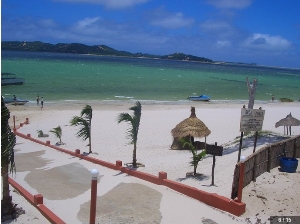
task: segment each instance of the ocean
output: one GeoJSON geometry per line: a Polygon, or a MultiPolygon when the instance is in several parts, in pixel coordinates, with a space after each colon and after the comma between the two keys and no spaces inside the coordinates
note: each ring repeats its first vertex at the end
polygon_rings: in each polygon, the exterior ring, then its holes
{"type": "Polygon", "coordinates": [[[4,97],[11,97],[15,95],[19,98],[25,99],[35,102],[37,95],[44,97],[45,102],[88,101],[133,101],[182,102],[186,101],[188,96],[205,94],[211,97],[212,102],[220,102],[248,100],[248,93],[246,81],[247,76],[252,83],[254,77],[258,80],[255,100],[270,101],[273,94],[276,100],[283,97],[295,100],[300,100],[300,69],[294,69],[245,65],[232,65],[210,64],[195,62],[168,60],[137,58],[70,54],[34,52],[1,51],[1,72],[13,73],[25,79],[25,84],[17,86],[2,86],[1,93],[4,97]]]}

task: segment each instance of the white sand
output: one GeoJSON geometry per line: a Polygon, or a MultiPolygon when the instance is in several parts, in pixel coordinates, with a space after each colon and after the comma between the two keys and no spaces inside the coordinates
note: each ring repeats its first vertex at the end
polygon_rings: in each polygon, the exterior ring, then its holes
{"type": "MultiPolygon", "coordinates": [[[[16,181],[33,194],[40,193],[44,196],[44,204],[67,223],[82,223],[83,218],[88,224],[88,217],[77,217],[82,205],[90,200],[89,184],[78,186],[77,190],[66,192],[64,183],[60,181],[51,187],[43,186],[33,177],[37,176],[42,180],[41,171],[48,177],[58,175],[73,175],[72,170],[78,170],[78,175],[87,176],[87,181],[82,176],[82,182],[89,182],[89,169],[98,168],[101,176],[98,186],[98,197],[103,197],[116,187],[120,183],[136,183],[144,185],[160,193],[154,196],[160,203],[158,209],[161,215],[161,223],[201,223],[201,220],[210,219],[218,223],[246,223],[249,219],[253,224],[258,219],[265,223],[270,215],[300,215],[300,201],[294,198],[299,198],[300,176],[299,166],[295,174],[280,173],[276,167],[271,173],[265,173],[258,178],[255,184],[251,184],[244,188],[243,201],[246,205],[246,213],[239,218],[218,210],[162,186],[158,186],[100,166],[67,155],[18,137],[16,149],[17,161],[25,158],[25,154],[32,152],[42,152],[41,156],[36,156],[36,163],[32,163],[32,169],[23,163],[17,167],[24,169],[17,173],[16,181]],[[279,189],[285,194],[274,194],[279,189]],[[276,184],[270,184],[270,179],[274,179],[276,184]],[[63,186],[58,190],[60,182],[63,186]]],[[[166,104],[156,104],[148,102],[142,105],[142,114],[137,149],[137,161],[146,165],[137,170],[156,175],[161,171],[167,172],[168,178],[208,192],[212,192],[230,198],[234,167],[237,161],[238,145],[230,144],[237,136],[239,140],[240,108],[244,105],[229,103],[209,103],[189,102],[178,105],[166,104]],[[216,158],[215,179],[215,186],[211,186],[211,177],[212,157],[208,156],[199,163],[197,172],[203,174],[201,179],[186,178],[186,173],[193,170],[189,163],[191,156],[191,152],[169,150],[173,140],[171,134],[171,130],[184,119],[190,116],[190,106],[196,106],[196,116],[202,120],[212,132],[206,139],[209,144],[217,143],[224,146],[224,156],[216,158]]],[[[92,156],[112,163],[120,159],[124,164],[132,161],[132,153],[133,147],[126,137],[127,123],[117,124],[117,117],[122,112],[132,113],[128,108],[133,106],[134,102],[114,103],[90,104],[93,109],[92,132],[92,156]]],[[[55,144],[59,140],[49,130],[60,125],[63,132],[62,141],[67,144],[62,147],[71,150],[79,149],[83,152],[88,152],[87,141],[83,141],[75,137],[78,128],[69,126],[69,122],[73,116],[79,116],[81,110],[86,104],[69,105],[57,104],[45,105],[43,110],[36,106],[31,104],[24,106],[9,106],[11,116],[15,115],[17,123],[24,122],[27,117],[31,123],[18,130],[22,133],[37,138],[37,130],[42,130],[50,136],[42,140],[50,140],[51,144],[55,144]]],[[[262,107],[266,112],[263,126],[263,130],[275,132],[283,136],[283,127],[275,128],[275,123],[290,113],[296,118],[300,120],[300,102],[288,103],[273,102],[275,103],[255,103],[255,108],[262,107]]],[[[19,206],[26,210],[26,214],[19,217],[16,223],[25,223],[29,220],[33,222],[35,217],[43,223],[41,216],[32,212],[32,206],[28,205],[12,191],[13,198],[17,198],[19,206]]],[[[253,141],[244,141],[243,155],[247,156],[251,154],[253,149],[253,141]]],[[[260,139],[257,145],[257,150],[268,142],[279,141],[275,136],[267,139],[260,139]]],[[[292,127],[292,135],[300,135],[300,127],[292,127]]],[[[158,211],[154,206],[152,214],[158,211]]],[[[159,214],[154,220],[159,219],[159,214]]],[[[194,139],[202,141],[205,139],[194,139]]]]}

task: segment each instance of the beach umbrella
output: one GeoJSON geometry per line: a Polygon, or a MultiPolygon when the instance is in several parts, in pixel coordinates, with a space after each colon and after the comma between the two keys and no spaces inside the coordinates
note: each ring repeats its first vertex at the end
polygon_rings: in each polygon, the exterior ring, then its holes
{"type": "MultiPolygon", "coordinates": [[[[280,120],[281,121],[276,122],[275,126],[276,128],[280,126],[284,126],[284,128],[286,127],[288,128],[289,127],[290,131],[290,136],[291,134],[291,126],[300,126],[300,121],[292,116],[291,113],[290,114],[286,116],[287,117],[280,120]]],[[[288,134],[288,129],[287,128],[287,134],[288,134]]]]}
{"type": "Polygon", "coordinates": [[[195,107],[191,107],[191,113],[190,117],[185,119],[181,122],[177,124],[175,128],[171,130],[172,135],[174,139],[174,141],[171,147],[173,149],[177,149],[178,147],[178,143],[176,143],[178,140],[185,137],[194,138],[194,137],[201,138],[205,137],[205,142],[206,140],[206,136],[208,136],[211,132],[207,127],[201,120],[196,117],[195,111],[195,107]]]}

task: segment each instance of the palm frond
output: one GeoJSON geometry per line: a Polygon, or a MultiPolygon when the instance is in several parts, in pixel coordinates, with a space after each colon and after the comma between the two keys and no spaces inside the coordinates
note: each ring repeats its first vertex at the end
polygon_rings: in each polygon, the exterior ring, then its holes
{"type": "Polygon", "coordinates": [[[1,168],[9,166],[10,168],[9,167],[10,172],[11,172],[15,171],[14,152],[14,148],[16,144],[16,138],[15,134],[11,131],[8,121],[10,117],[10,113],[6,106],[5,105],[2,96],[1,105],[1,168]]]}
{"type": "Polygon", "coordinates": [[[10,172],[16,171],[15,170],[14,153],[14,149],[16,142],[16,137],[14,133],[10,131],[9,131],[5,133],[1,133],[1,167],[8,164],[10,167],[10,172]]]}
{"type": "Polygon", "coordinates": [[[90,105],[86,105],[82,110],[81,113],[81,117],[83,117],[90,120],[92,119],[92,107],[90,105]]]}
{"type": "Polygon", "coordinates": [[[120,115],[119,113],[118,119],[118,123],[125,122],[130,122],[132,125],[132,121],[133,119],[130,114],[126,113],[121,113],[120,115]]]}
{"type": "Polygon", "coordinates": [[[138,118],[142,117],[141,116],[141,113],[142,107],[140,102],[138,100],[135,105],[135,106],[129,108],[129,109],[134,111],[134,116],[138,118]]]}
{"type": "Polygon", "coordinates": [[[58,138],[61,138],[62,134],[62,130],[60,126],[59,126],[55,128],[54,128],[48,132],[54,133],[53,134],[58,138]]]}
{"type": "Polygon", "coordinates": [[[83,118],[78,116],[75,116],[71,119],[70,124],[72,126],[80,126],[81,124],[84,120],[83,118]]]}
{"type": "Polygon", "coordinates": [[[81,117],[75,116],[74,116],[70,122],[71,126],[79,126],[82,128],[77,132],[76,136],[83,139],[84,140],[88,139],[90,136],[90,125],[89,121],[88,121],[81,117]]]}

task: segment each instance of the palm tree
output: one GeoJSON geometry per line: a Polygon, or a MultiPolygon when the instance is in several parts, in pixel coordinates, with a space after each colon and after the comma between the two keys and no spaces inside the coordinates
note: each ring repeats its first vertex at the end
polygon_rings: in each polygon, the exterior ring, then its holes
{"type": "Polygon", "coordinates": [[[137,140],[140,122],[141,117],[141,113],[142,107],[139,101],[137,101],[135,105],[135,106],[128,108],[133,111],[134,111],[134,115],[132,116],[127,113],[121,113],[118,118],[118,123],[120,123],[124,121],[130,123],[132,128],[128,129],[127,135],[128,133],[128,138],[132,141],[129,143],[134,145],[133,154],[133,164],[132,162],[133,167],[137,167],[136,156],[136,150],[137,140]]]}
{"type": "Polygon", "coordinates": [[[49,135],[47,134],[43,134],[45,133],[41,130],[37,130],[38,136],[39,137],[49,137],[49,135]]]}
{"type": "Polygon", "coordinates": [[[86,105],[82,110],[80,116],[74,116],[70,122],[71,126],[80,126],[81,128],[76,134],[78,138],[82,138],[84,140],[89,139],[89,145],[88,143],[89,149],[89,153],[92,153],[91,146],[91,128],[92,112],[92,108],[90,105],[86,105]]]}
{"type": "Polygon", "coordinates": [[[194,165],[194,175],[195,177],[197,173],[196,172],[198,165],[199,161],[201,161],[204,157],[206,154],[206,150],[202,150],[198,155],[197,152],[197,151],[191,141],[185,138],[182,138],[179,140],[182,145],[183,148],[187,146],[191,151],[193,155],[192,160],[190,163],[193,167],[194,165]]]}
{"type": "Polygon", "coordinates": [[[10,214],[15,214],[15,206],[13,206],[9,188],[8,177],[9,173],[15,172],[14,152],[14,148],[16,143],[16,138],[15,134],[11,130],[8,121],[10,117],[10,113],[4,103],[3,96],[1,102],[1,165],[2,187],[2,194],[1,209],[3,215],[10,214]]]}
{"type": "Polygon", "coordinates": [[[54,135],[58,138],[59,138],[59,143],[60,145],[63,144],[61,138],[62,134],[62,130],[60,126],[59,126],[55,128],[54,128],[51,130],[49,131],[55,134],[54,135]]]}

